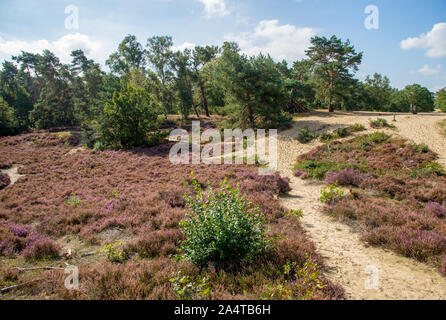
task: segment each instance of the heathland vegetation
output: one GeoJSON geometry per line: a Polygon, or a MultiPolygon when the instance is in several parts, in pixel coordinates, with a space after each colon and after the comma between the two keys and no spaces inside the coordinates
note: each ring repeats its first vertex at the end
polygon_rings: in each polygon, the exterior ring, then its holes
{"type": "Polygon", "coordinates": [[[358,136],[343,142],[333,141],[316,148],[309,153],[299,156],[295,169],[295,175],[304,179],[315,179],[324,180],[328,187],[323,190],[321,200],[325,205],[325,212],[344,221],[362,233],[362,239],[369,244],[387,248],[405,256],[434,265],[444,274],[446,274],[446,226],[445,222],[446,212],[446,173],[441,165],[436,162],[437,156],[425,145],[417,145],[400,138],[393,138],[380,130],[372,134],[358,136]],[[348,188],[349,192],[344,192],[340,187],[348,188]]]}
{"type": "MultiPolygon", "coordinates": [[[[175,165],[169,159],[170,142],[165,139],[170,129],[186,125],[191,118],[205,119],[205,125],[217,128],[283,128],[291,122],[292,114],[317,108],[403,112],[430,112],[437,108],[445,112],[444,88],[435,95],[416,83],[399,90],[392,88],[387,77],[375,73],[362,82],[354,78],[363,57],[350,42],[336,38],[313,37],[305,59],[294,62],[291,68],[285,61],[277,62],[267,55],[249,56],[243,55],[236,43],[224,43],[221,47],[207,46],[175,51],[171,37],[152,37],[144,46],[129,34],[106,62],[108,72],[98,63],[87,58],[81,50],[72,51],[72,63],[64,64],[49,50],[39,54],[24,52],[3,63],[0,73],[0,136],[0,169],[16,174],[0,173],[0,287],[8,298],[124,299],[344,299],[344,289],[328,279],[324,262],[299,221],[305,211],[284,209],[278,197],[291,191],[290,181],[277,174],[266,176],[257,174],[257,167],[245,165],[175,165]],[[63,269],[64,263],[78,266],[81,283],[79,290],[66,290],[63,269]]],[[[437,266],[445,272],[445,172],[435,161],[436,155],[423,145],[414,145],[379,132],[338,142],[367,129],[358,124],[319,134],[303,128],[297,139],[306,144],[317,138],[326,144],[299,158],[295,175],[327,181],[321,197],[327,212],[350,223],[363,233],[363,240],[437,266]],[[349,194],[341,186],[351,187],[349,194]]],[[[375,129],[393,128],[382,118],[369,123],[375,129]]]]}

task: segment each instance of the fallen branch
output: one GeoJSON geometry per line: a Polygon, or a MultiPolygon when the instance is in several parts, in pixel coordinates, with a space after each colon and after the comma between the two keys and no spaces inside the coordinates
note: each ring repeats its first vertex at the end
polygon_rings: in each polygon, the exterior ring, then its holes
{"type": "Polygon", "coordinates": [[[15,269],[19,271],[24,271],[41,270],[64,270],[64,268],[58,267],[42,267],[26,268],[22,268],[16,267],[15,269]]]}
{"type": "Polygon", "coordinates": [[[0,289],[0,293],[2,294],[18,288],[20,288],[35,282],[42,280],[43,279],[34,279],[36,280],[31,280],[31,281],[20,284],[7,287],[0,289]]]}

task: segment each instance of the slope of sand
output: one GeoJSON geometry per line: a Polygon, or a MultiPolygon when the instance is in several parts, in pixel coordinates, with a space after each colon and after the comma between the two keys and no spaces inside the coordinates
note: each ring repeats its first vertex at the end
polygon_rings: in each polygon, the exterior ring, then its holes
{"type": "MultiPolygon", "coordinates": [[[[279,152],[279,171],[281,175],[290,178],[290,183],[292,190],[289,195],[281,199],[285,207],[292,209],[303,209],[304,214],[302,222],[310,237],[315,242],[319,253],[325,257],[328,269],[327,277],[345,287],[347,299],[446,299],[446,279],[441,276],[437,270],[426,265],[398,255],[384,249],[370,247],[359,240],[360,234],[354,232],[347,226],[322,213],[321,205],[318,201],[322,184],[304,181],[293,176],[292,169],[298,155],[306,153],[320,144],[318,140],[306,145],[300,143],[295,139],[300,128],[306,126],[313,130],[326,131],[356,123],[360,123],[369,128],[368,121],[379,117],[386,118],[389,122],[393,120],[393,115],[387,115],[375,113],[338,113],[331,115],[325,112],[316,112],[311,114],[296,118],[292,128],[279,134],[278,148],[279,152]]],[[[417,143],[424,143],[440,155],[439,162],[446,166],[446,139],[438,133],[435,123],[446,118],[437,114],[421,115],[397,114],[395,123],[397,131],[388,131],[407,138],[417,143]]]]}

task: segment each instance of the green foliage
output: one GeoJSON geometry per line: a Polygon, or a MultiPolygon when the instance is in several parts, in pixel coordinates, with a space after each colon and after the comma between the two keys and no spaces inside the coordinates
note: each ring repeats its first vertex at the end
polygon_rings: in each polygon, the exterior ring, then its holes
{"type": "Polygon", "coordinates": [[[446,88],[443,88],[436,93],[435,98],[435,107],[442,111],[442,112],[446,112],[446,88]]]}
{"type": "Polygon", "coordinates": [[[80,198],[73,193],[72,193],[70,198],[64,201],[65,205],[69,206],[73,206],[80,207],[82,204],[82,202],[80,198]]]}
{"type": "Polygon", "coordinates": [[[337,128],[334,132],[335,136],[339,138],[344,138],[350,135],[350,133],[348,129],[349,128],[337,128]]]}
{"type": "Polygon", "coordinates": [[[195,178],[193,182],[195,194],[185,196],[188,208],[185,219],[180,222],[180,227],[186,238],[181,247],[185,257],[200,267],[205,267],[210,264],[220,268],[235,264],[252,262],[255,257],[266,249],[268,242],[265,235],[266,230],[264,217],[257,207],[254,207],[238,189],[232,189],[225,180],[221,186],[221,190],[217,193],[211,188],[205,193],[195,178]]]}
{"type": "Polygon", "coordinates": [[[194,300],[205,299],[209,296],[211,289],[208,278],[204,277],[194,277],[186,275],[182,275],[182,273],[178,272],[168,281],[172,284],[172,288],[176,295],[179,300],[194,300]]]}
{"type": "Polygon", "coordinates": [[[224,44],[222,57],[220,57],[217,65],[216,80],[224,84],[227,94],[227,99],[230,105],[233,105],[231,115],[233,122],[243,129],[248,127],[277,128],[278,124],[284,124],[289,118],[283,112],[285,107],[289,102],[289,97],[284,82],[283,78],[276,64],[271,57],[262,55],[248,58],[247,56],[239,54],[236,44],[226,43],[224,44]]]}
{"type": "Polygon", "coordinates": [[[362,60],[362,53],[357,53],[349,41],[344,42],[333,35],[330,39],[316,36],[311,39],[311,46],[306,52],[313,66],[316,95],[316,97],[319,101],[327,106],[330,112],[334,112],[334,103],[341,104],[340,102],[345,102],[346,92],[349,88],[349,84],[354,83],[353,76],[349,71],[356,72],[362,60]]]}
{"type": "Polygon", "coordinates": [[[104,122],[102,125],[102,132],[103,138],[106,143],[116,147],[132,147],[150,144],[152,139],[157,136],[158,130],[157,114],[155,112],[157,105],[153,97],[144,89],[128,84],[117,94],[115,93],[111,103],[107,103],[104,108],[104,122]]]}
{"type": "Polygon", "coordinates": [[[0,95],[0,136],[11,134],[13,133],[16,128],[17,124],[17,121],[15,117],[14,110],[6,103],[0,95]]]}
{"type": "Polygon", "coordinates": [[[376,129],[381,128],[394,128],[394,126],[390,124],[389,124],[387,120],[382,118],[379,118],[375,120],[370,120],[369,122],[371,127],[376,129]]]}
{"type": "Polygon", "coordinates": [[[307,254],[307,259],[303,265],[299,265],[295,262],[288,261],[283,267],[283,272],[284,282],[272,287],[273,286],[268,286],[266,291],[262,295],[262,299],[267,299],[294,300],[301,299],[308,300],[313,299],[314,291],[318,289],[322,289],[327,286],[321,276],[320,266],[315,262],[313,260],[311,256],[307,254]],[[291,282],[296,280],[298,280],[300,284],[305,284],[306,288],[304,296],[297,296],[291,289],[291,282]]]}
{"type": "Polygon", "coordinates": [[[348,127],[349,132],[353,133],[358,132],[365,131],[366,129],[364,125],[360,124],[353,124],[348,127]]]}
{"type": "Polygon", "coordinates": [[[114,243],[105,245],[103,249],[100,251],[105,254],[107,259],[111,262],[117,263],[121,263],[125,261],[127,257],[126,258],[126,253],[119,247],[122,247],[122,242],[118,242],[114,243]]]}
{"type": "Polygon", "coordinates": [[[298,218],[298,219],[303,217],[303,211],[302,209],[299,209],[295,210],[289,210],[291,211],[287,212],[287,216],[291,216],[297,218],[298,218]]]}
{"type": "Polygon", "coordinates": [[[420,112],[430,112],[434,111],[434,98],[432,93],[425,87],[420,86],[419,84],[407,85],[403,91],[403,93],[410,105],[412,105],[413,110],[409,110],[415,113],[420,112]]]}
{"type": "Polygon", "coordinates": [[[323,179],[327,172],[331,171],[335,172],[344,169],[350,169],[348,168],[356,169],[362,171],[364,170],[363,166],[357,164],[351,163],[338,163],[326,161],[317,161],[312,160],[308,161],[301,161],[295,166],[294,170],[301,170],[309,174],[310,177],[317,179],[323,179]]]}
{"type": "Polygon", "coordinates": [[[321,192],[321,196],[318,200],[323,203],[327,203],[337,199],[343,196],[344,195],[344,191],[340,188],[337,187],[337,183],[333,184],[331,184],[327,186],[322,188],[321,192]]]}
{"type": "Polygon", "coordinates": [[[414,147],[415,150],[420,153],[428,153],[430,151],[429,147],[425,144],[415,144],[414,147]]]}
{"type": "Polygon", "coordinates": [[[305,128],[300,129],[299,133],[297,137],[297,140],[302,143],[308,143],[317,138],[317,136],[314,132],[310,131],[308,127],[303,127],[305,128]]]}
{"type": "Polygon", "coordinates": [[[327,132],[322,133],[319,137],[320,141],[324,142],[328,142],[335,139],[336,137],[333,133],[327,132]]]}

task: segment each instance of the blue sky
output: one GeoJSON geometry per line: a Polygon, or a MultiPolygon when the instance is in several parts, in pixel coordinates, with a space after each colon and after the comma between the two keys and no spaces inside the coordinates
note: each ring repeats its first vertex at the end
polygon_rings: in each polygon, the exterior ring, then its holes
{"type": "Polygon", "coordinates": [[[357,75],[361,80],[368,74],[378,72],[388,76],[395,87],[402,88],[407,84],[418,83],[435,91],[446,86],[446,0],[279,0],[275,1],[257,0],[136,0],[132,1],[100,0],[95,1],[73,0],[36,1],[32,0],[0,0],[0,60],[7,59],[23,50],[38,52],[45,48],[52,50],[65,62],[69,62],[69,54],[72,49],[82,48],[93,58],[104,64],[105,60],[126,34],[135,34],[143,45],[147,38],[156,35],[172,35],[177,48],[208,44],[220,45],[225,40],[238,41],[246,54],[269,53],[276,59],[285,59],[291,62],[302,57],[312,35],[330,36],[334,34],[344,39],[349,39],[358,51],[364,51],[363,63],[357,75]],[[379,29],[366,29],[364,22],[368,15],[364,11],[368,5],[375,5],[379,12],[379,29]],[[67,29],[65,21],[73,12],[65,13],[65,8],[73,4],[78,10],[78,28],[67,29]]]}

